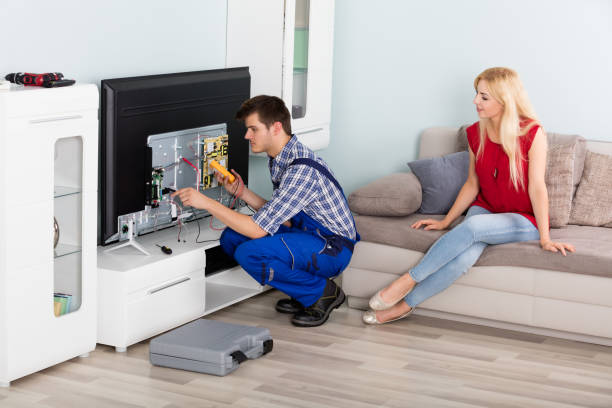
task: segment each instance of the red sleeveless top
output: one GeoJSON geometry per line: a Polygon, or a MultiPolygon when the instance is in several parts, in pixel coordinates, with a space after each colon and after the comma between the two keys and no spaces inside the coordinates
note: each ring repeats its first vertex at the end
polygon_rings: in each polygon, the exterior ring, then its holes
{"type": "Polygon", "coordinates": [[[503,213],[507,212],[520,214],[528,219],[538,228],[528,192],[528,153],[540,125],[534,125],[528,133],[518,138],[523,157],[522,165],[524,185],[524,190],[519,186],[519,192],[515,189],[510,178],[509,159],[503,149],[502,145],[491,141],[488,137],[485,138],[484,151],[479,158],[477,154],[480,143],[479,134],[479,121],[466,129],[469,146],[476,157],[475,170],[479,180],[480,190],[478,195],[472,206],[476,205],[495,213],[503,213]]]}

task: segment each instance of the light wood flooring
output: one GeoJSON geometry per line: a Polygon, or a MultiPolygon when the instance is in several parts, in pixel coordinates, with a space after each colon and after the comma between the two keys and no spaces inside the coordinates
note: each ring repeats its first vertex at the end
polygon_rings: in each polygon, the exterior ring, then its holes
{"type": "Polygon", "coordinates": [[[283,295],[277,292],[269,292],[206,317],[223,321],[268,327],[274,339],[274,351],[260,359],[246,362],[226,378],[152,366],[148,359],[148,341],[129,347],[127,353],[116,353],[113,348],[101,345],[87,358],[77,358],[12,382],[9,389],[0,389],[0,407],[155,407],[164,408],[187,407],[305,407],[568,407],[612,407],[612,348],[417,316],[384,326],[368,327],[361,323],[361,312],[343,307],[333,313],[328,323],[319,328],[303,329],[291,326],[287,316],[273,311],[274,302],[283,295]]]}

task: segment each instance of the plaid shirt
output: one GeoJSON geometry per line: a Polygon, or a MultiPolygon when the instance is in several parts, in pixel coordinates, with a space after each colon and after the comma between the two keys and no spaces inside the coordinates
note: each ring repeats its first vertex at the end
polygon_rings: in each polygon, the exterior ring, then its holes
{"type": "Polygon", "coordinates": [[[268,163],[273,184],[277,185],[270,200],[259,209],[253,216],[253,221],[271,235],[276,233],[281,224],[302,211],[335,234],[352,239],[356,239],[356,234],[353,217],[349,209],[348,204],[342,192],[321,172],[307,165],[297,164],[289,167],[290,162],[298,158],[308,158],[313,159],[320,163],[331,172],[325,162],[319,158],[307,147],[298,141],[293,135],[290,140],[276,157],[270,157],[268,163]]]}

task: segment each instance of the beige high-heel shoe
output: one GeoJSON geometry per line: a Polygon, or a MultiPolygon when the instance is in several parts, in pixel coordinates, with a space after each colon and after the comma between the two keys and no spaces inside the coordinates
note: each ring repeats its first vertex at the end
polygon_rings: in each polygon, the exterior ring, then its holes
{"type": "Polygon", "coordinates": [[[401,315],[396,318],[383,322],[379,321],[376,316],[376,310],[369,310],[364,313],[362,317],[363,322],[370,325],[379,325],[389,323],[398,320],[402,319],[411,315],[415,308],[411,308],[411,310],[401,315]]]}
{"type": "Polygon", "coordinates": [[[385,310],[390,308],[406,297],[412,290],[416,285],[413,285],[413,287],[403,294],[400,298],[395,301],[387,303],[381,298],[381,293],[384,288],[378,291],[375,295],[370,298],[369,303],[369,307],[373,310],[385,310]]]}

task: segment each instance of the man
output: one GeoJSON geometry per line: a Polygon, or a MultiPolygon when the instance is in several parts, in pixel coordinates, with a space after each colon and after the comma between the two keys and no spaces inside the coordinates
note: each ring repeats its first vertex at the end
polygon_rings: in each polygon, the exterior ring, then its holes
{"type": "Polygon", "coordinates": [[[348,264],[358,237],[353,218],[342,190],[325,163],[291,134],[291,117],[283,101],[277,97],[261,95],[245,101],[235,117],[244,121],[247,129],[245,137],[250,143],[252,152],[265,152],[269,158],[269,167],[274,190],[272,198],[267,201],[247,188],[230,184],[226,177],[223,181],[229,192],[238,192],[239,197],[257,212],[251,217],[234,211],[190,188],[177,191],[174,195],[178,195],[184,205],[205,209],[227,226],[220,239],[222,248],[262,285],[267,284],[289,295],[291,299],[282,299],[277,302],[276,311],[293,314],[292,323],[297,326],[312,327],[321,325],[327,321],[330,313],[344,302],[345,294],[330,278],[337,277],[348,264]]]}

